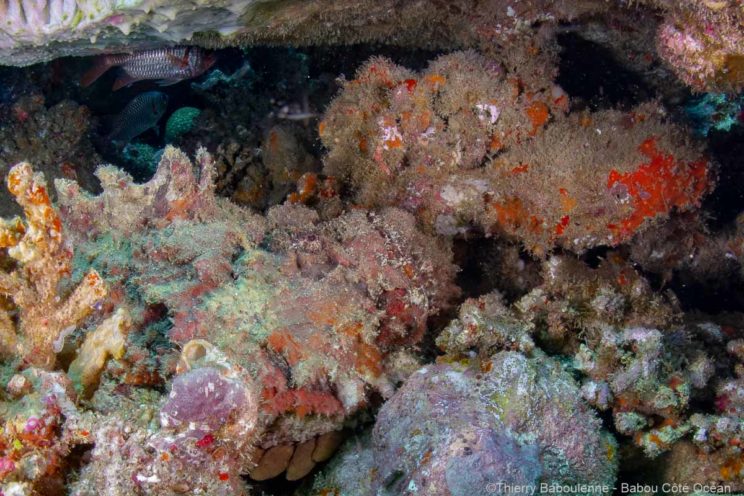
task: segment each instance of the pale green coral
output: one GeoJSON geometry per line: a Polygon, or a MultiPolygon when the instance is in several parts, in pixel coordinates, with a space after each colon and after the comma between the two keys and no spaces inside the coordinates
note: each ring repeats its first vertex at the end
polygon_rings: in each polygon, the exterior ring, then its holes
{"type": "Polygon", "coordinates": [[[174,112],[169,118],[166,124],[165,131],[165,140],[167,143],[171,143],[177,140],[192,129],[196,120],[201,113],[201,110],[193,107],[181,107],[174,112]]]}

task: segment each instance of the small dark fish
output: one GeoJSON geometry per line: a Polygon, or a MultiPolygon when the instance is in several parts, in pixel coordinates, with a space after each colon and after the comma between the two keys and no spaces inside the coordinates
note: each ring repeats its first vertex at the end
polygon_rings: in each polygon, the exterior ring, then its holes
{"type": "Polygon", "coordinates": [[[155,91],[149,91],[141,94],[132,99],[121,112],[114,118],[111,131],[107,137],[108,140],[127,143],[137,136],[154,127],[156,131],[158,130],[156,126],[166,110],[168,101],[167,95],[161,92],[155,91]]]}
{"type": "Polygon", "coordinates": [[[214,64],[216,60],[214,53],[206,51],[198,47],[182,46],[141,51],[129,54],[118,54],[104,55],[97,57],[93,67],[81,78],[80,83],[83,88],[90,85],[112,67],[121,67],[121,74],[115,82],[112,89],[114,91],[142,80],[160,80],[161,85],[174,84],[183,80],[197,77],[202,74],[214,64]]]}

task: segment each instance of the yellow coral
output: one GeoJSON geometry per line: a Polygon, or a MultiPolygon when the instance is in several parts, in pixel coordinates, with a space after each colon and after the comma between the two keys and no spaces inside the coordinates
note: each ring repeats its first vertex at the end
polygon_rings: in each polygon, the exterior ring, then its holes
{"type": "Polygon", "coordinates": [[[62,279],[70,275],[72,254],[63,241],[61,221],[57,212],[52,206],[42,174],[35,174],[30,164],[25,162],[15,165],[9,172],[7,182],[9,190],[24,209],[25,223],[19,217],[11,220],[0,219],[0,248],[7,248],[8,255],[17,261],[17,267],[10,272],[0,272],[0,293],[12,299],[18,314],[17,327],[6,310],[0,311],[0,351],[6,354],[17,353],[29,364],[48,369],[54,365],[56,352],[61,348],[61,340],[91,313],[93,306],[105,296],[107,291],[104,283],[96,271],[91,270],[67,297],[60,295],[58,286],[62,279]]]}
{"type": "Polygon", "coordinates": [[[120,359],[124,354],[127,334],[132,323],[129,313],[121,307],[116,313],[108,318],[92,332],[88,334],[74,361],[70,365],[68,374],[78,390],[87,396],[98,383],[101,374],[109,357],[120,359]]]}

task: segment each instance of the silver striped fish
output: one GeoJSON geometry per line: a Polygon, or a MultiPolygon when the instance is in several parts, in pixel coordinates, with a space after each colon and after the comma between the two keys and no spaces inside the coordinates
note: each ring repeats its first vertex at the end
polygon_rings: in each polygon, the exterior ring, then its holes
{"type": "Polygon", "coordinates": [[[214,53],[206,51],[198,47],[184,46],[139,51],[135,53],[103,55],[97,57],[93,66],[83,76],[80,81],[82,87],[88,87],[112,67],[121,67],[121,73],[111,89],[115,91],[141,80],[160,80],[161,85],[175,84],[180,81],[196,77],[202,74],[214,64],[216,60],[214,53]]]}

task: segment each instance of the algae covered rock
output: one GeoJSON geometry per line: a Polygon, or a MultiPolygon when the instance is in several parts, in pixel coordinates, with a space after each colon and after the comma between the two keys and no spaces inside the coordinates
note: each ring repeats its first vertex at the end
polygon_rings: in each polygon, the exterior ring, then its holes
{"type": "Polygon", "coordinates": [[[561,488],[563,494],[583,494],[587,487],[606,487],[609,492],[614,484],[617,465],[615,440],[602,430],[601,422],[586,405],[576,400],[579,393],[576,384],[557,362],[540,353],[531,358],[515,352],[502,352],[481,363],[467,365],[442,363],[425,367],[412,374],[401,389],[380,410],[370,440],[347,445],[325,474],[316,479],[312,493],[350,495],[434,495],[506,494],[509,487],[561,488]]]}

